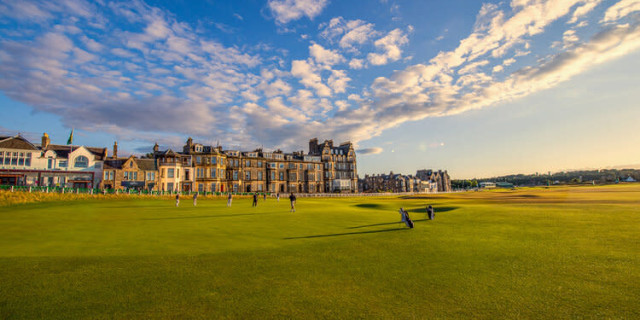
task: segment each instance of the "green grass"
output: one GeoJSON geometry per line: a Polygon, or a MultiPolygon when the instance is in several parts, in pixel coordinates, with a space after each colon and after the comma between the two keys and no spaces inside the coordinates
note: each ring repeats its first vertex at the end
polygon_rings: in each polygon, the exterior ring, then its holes
{"type": "Polygon", "coordinates": [[[250,199],[236,199],[230,209],[223,198],[200,198],[195,209],[186,197],[177,209],[170,198],[133,197],[36,203],[0,206],[0,319],[81,318],[131,319],[136,318],[301,318],[395,318],[399,319],[476,318],[593,318],[640,319],[640,187],[631,185],[610,187],[536,188],[511,191],[476,192],[422,197],[333,198],[329,199],[299,198],[297,213],[289,213],[288,201],[269,199],[252,209],[250,199]],[[408,209],[416,224],[411,231],[399,223],[398,207],[408,209]],[[436,221],[427,221],[423,207],[428,203],[436,207],[436,221]]]}

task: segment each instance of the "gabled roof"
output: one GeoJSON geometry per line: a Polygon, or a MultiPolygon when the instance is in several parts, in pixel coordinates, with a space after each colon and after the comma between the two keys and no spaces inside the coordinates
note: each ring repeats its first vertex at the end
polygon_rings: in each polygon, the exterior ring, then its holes
{"type": "Polygon", "coordinates": [[[38,148],[20,135],[9,137],[6,136],[0,137],[0,148],[14,149],[31,150],[39,150],[38,148]]]}
{"type": "MultiPolygon", "coordinates": [[[[68,158],[69,153],[76,150],[82,146],[57,145],[50,145],[44,150],[52,150],[60,157],[64,158],[68,158]]],[[[104,156],[106,155],[107,148],[85,147],[84,148],[95,156],[95,160],[104,160],[104,156]]]]}

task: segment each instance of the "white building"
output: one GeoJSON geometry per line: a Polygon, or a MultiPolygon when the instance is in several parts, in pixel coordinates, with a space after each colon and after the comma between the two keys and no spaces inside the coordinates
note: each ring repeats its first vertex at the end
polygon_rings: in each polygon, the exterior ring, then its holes
{"type": "Polygon", "coordinates": [[[42,142],[39,146],[33,144],[20,135],[9,137],[0,137],[0,183],[8,185],[49,186],[81,188],[97,188],[102,178],[103,162],[107,155],[107,148],[94,148],[82,146],[66,145],[51,145],[49,137],[45,132],[42,138],[42,142]]]}

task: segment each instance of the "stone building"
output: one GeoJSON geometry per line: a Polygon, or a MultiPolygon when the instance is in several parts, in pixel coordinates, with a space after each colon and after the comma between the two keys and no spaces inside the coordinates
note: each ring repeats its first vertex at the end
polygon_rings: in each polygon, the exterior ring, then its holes
{"type": "Polygon", "coordinates": [[[433,184],[437,184],[437,192],[448,192],[452,191],[451,184],[451,180],[446,170],[444,171],[439,170],[437,171],[428,169],[417,170],[416,177],[423,181],[429,181],[433,184]]]}
{"type": "MultiPolygon", "coordinates": [[[[184,174],[185,180],[191,179],[191,175],[195,175],[195,185],[192,191],[205,192],[224,192],[228,190],[225,177],[227,157],[223,152],[221,146],[208,146],[193,142],[192,138],[188,138],[186,145],[183,148],[183,156],[188,161],[183,161],[188,167],[189,163],[193,166],[193,174],[186,167],[184,174]]],[[[182,191],[191,191],[192,189],[183,183],[182,191]]]]}
{"type": "Polygon", "coordinates": [[[117,156],[112,157],[104,161],[103,178],[100,188],[109,189],[116,189],[121,190],[125,189],[155,191],[159,191],[159,175],[155,159],[139,159],[132,155],[127,158],[117,158],[117,156]]]}
{"type": "Polygon", "coordinates": [[[396,193],[409,192],[429,193],[430,192],[444,192],[451,191],[450,177],[446,171],[418,170],[415,176],[390,173],[389,174],[365,175],[364,179],[360,179],[361,192],[392,192],[396,193]]]}
{"type": "Polygon", "coordinates": [[[347,142],[341,143],[338,147],[334,146],[332,140],[326,140],[322,143],[318,143],[318,139],[314,138],[309,141],[309,155],[316,156],[320,156],[323,167],[324,192],[358,192],[358,181],[356,159],[355,151],[351,142],[347,142]]]}

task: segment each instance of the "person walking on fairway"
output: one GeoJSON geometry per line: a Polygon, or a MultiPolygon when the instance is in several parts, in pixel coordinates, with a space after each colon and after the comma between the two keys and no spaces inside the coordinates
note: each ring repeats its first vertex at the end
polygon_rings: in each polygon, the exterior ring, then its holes
{"type": "Polygon", "coordinates": [[[266,193],[267,192],[263,193],[263,201],[266,201],[267,197],[266,193]]]}
{"type": "Polygon", "coordinates": [[[252,207],[256,207],[258,203],[258,198],[257,193],[254,193],[253,198],[253,200],[252,207]]]}
{"type": "Polygon", "coordinates": [[[280,196],[279,191],[276,195],[277,201],[278,202],[279,202],[280,196]]]}
{"type": "Polygon", "coordinates": [[[179,198],[179,193],[176,193],[176,204],[175,204],[177,208],[179,206],[180,196],[179,198]]]}
{"type": "Polygon", "coordinates": [[[292,191],[289,197],[291,206],[290,212],[294,212],[296,211],[295,208],[296,196],[295,196],[292,191]]]}
{"type": "Polygon", "coordinates": [[[198,192],[196,192],[195,194],[194,192],[193,199],[193,206],[195,207],[197,204],[197,200],[198,192]]]}
{"type": "Polygon", "coordinates": [[[232,203],[232,193],[230,192],[229,191],[228,196],[227,207],[231,207],[232,203]]]}

